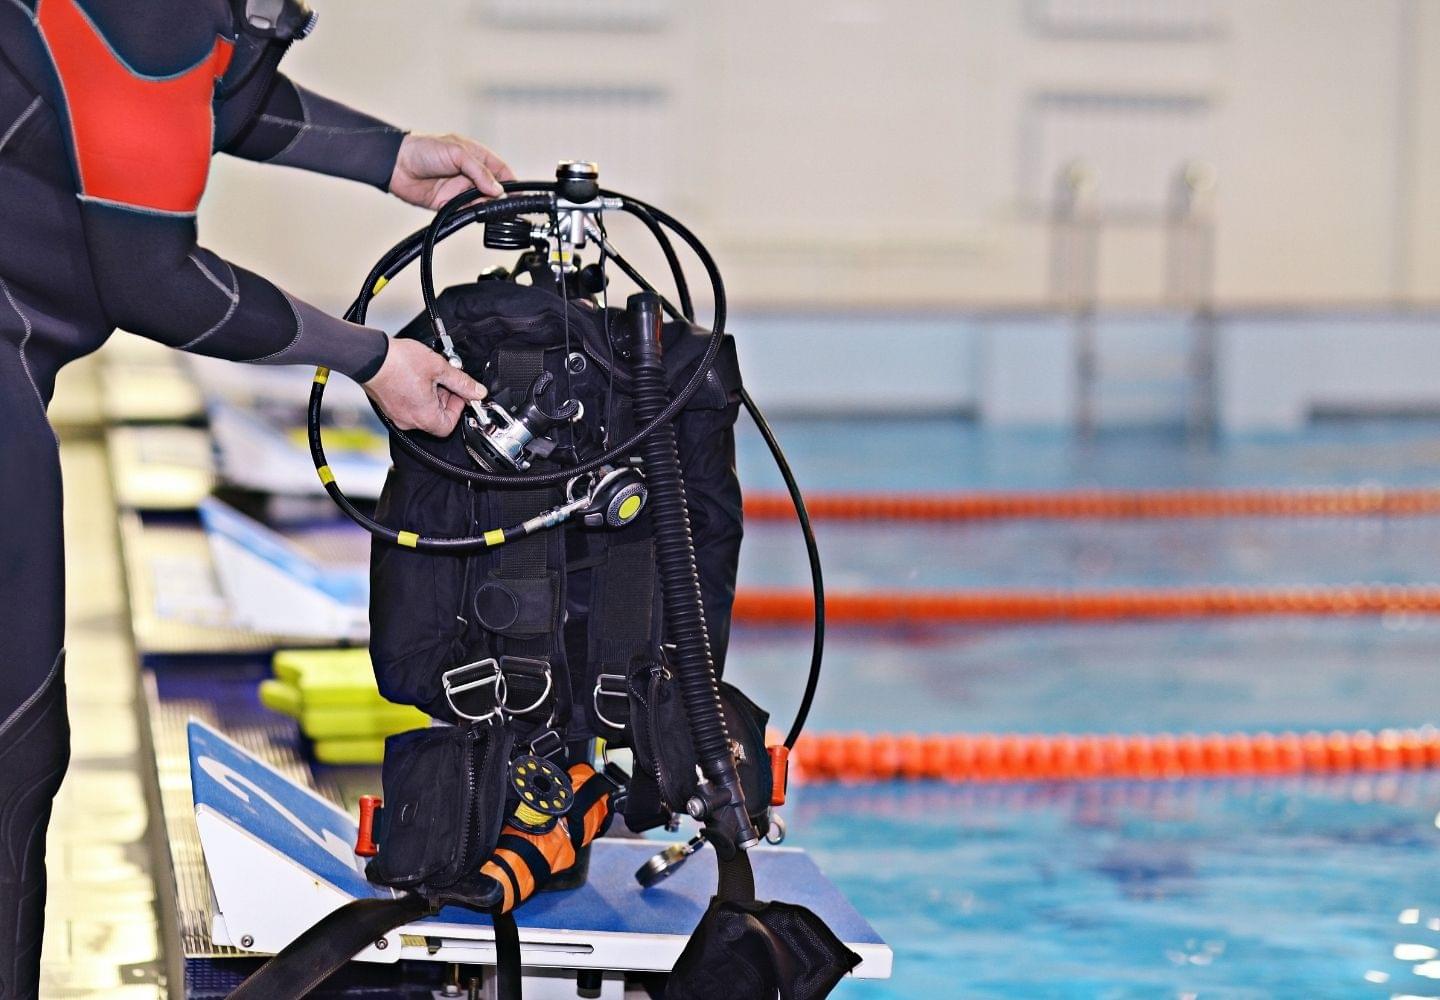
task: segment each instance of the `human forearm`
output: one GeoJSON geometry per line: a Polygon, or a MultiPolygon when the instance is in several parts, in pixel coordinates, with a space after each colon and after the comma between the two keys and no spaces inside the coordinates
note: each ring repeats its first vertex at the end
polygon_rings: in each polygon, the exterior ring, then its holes
{"type": "Polygon", "coordinates": [[[197,244],[193,220],[153,215],[92,203],[83,208],[92,269],[102,304],[112,322],[130,331],[189,352],[251,363],[324,365],[362,382],[374,376],[386,356],[388,341],[382,332],[341,321],[291,296],[267,280],[228,262],[197,244]]]}
{"type": "Polygon", "coordinates": [[[366,183],[387,191],[405,132],[385,122],[303,88],[282,75],[277,75],[250,122],[223,148],[225,152],[254,161],[278,164],[366,183]]]}

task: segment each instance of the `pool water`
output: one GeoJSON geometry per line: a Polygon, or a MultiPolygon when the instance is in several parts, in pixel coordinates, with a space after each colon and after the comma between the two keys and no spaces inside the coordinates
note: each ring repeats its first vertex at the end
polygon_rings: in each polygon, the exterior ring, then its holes
{"type": "MultiPolygon", "coordinates": [[[[785,811],[793,842],[810,850],[896,950],[895,978],[887,982],[846,981],[835,995],[859,998],[1440,997],[1440,775],[1412,773],[1317,779],[965,786],[939,783],[810,786],[798,790],[785,811]]],[[[1440,620],[1422,615],[832,631],[826,678],[811,723],[820,730],[1118,732],[1372,728],[1425,725],[1440,719],[1440,620]]],[[[1116,522],[1011,522],[958,526],[821,524],[820,535],[833,589],[1076,588],[1440,581],[1440,518],[1116,522]]],[[[1106,435],[1085,446],[1056,434],[1003,434],[938,419],[894,425],[792,422],[779,427],[806,488],[869,490],[1132,488],[1440,484],[1440,423],[1335,422],[1303,433],[1195,446],[1178,434],[1106,435]]],[[[738,625],[727,672],[785,724],[802,688],[809,640],[801,631],[738,625]]],[[[804,586],[803,550],[789,525],[754,524],[748,530],[741,585],[804,586]]],[[[757,438],[741,439],[741,474],[752,488],[778,488],[757,438]]]]}

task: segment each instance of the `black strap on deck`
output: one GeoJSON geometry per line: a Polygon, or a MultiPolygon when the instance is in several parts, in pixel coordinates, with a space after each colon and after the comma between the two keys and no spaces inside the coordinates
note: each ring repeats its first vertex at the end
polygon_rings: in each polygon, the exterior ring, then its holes
{"type": "MultiPolygon", "coordinates": [[[[329,914],[286,946],[230,994],[229,1000],[302,1000],[367,947],[394,930],[440,910],[440,905],[420,895],[408,895],[393,899],[357,899],[329,914]]],[[[497,956],[497,981],[500,1000],[521,1000],[522,976],[518,927],[512,913],[492,914],[497,956]]]]}

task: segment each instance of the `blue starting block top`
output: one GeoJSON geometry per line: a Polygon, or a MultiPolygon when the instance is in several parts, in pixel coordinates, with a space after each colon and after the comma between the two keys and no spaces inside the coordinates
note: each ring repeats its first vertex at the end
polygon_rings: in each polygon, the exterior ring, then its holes
{"type": "MultiPolygon", "coordinates": [[[[210,727],[192,720],[189,729],[191,775],[197,818],[217,904],[215,938],[221,943],[274,952],[331,910],[355,898],[390,898],[396,893],[365,880],[363,859],[353,854],[357,823],[335,805],[290,780],[210,727]]],[[[634,872],[660,849],[658,842],[604,838],[594,842],[587,884],[574,890],[539,894],[516,911],[526,965],[642,970],[668,970],[707,906],[717,884],[713,852],[702,851],[661,884],[645,890],[634,880],[634,872]],[[549,949],[533,955],[526,952],[526,942],[549,949]]],[[[812,908],[863,961],[854,974],[865,979],[889,977],[891,950],[803,850],[768,847],[750,852],[761,896],[812,908]]],[[[467,942],[469,947],[494,942],[488,915],[454,907],[397,931],[396,947],[371,948],[359,958],[390,963],[402,957],[456,960],[443,948],[433,951],[435,940],[467,942]],[[429,938],[431,947],[414,948],[414,941],[429,938]]]]}

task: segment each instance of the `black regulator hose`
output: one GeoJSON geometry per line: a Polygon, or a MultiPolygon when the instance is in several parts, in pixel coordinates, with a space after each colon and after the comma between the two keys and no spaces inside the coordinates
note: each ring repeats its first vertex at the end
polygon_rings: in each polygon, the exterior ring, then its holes
{"type": "MultiPolygon", "coordinates": [[[[373,267],[345,318],[364,324],[370,301],[429,246],[432,263],[434,246],[467,226],[493,218],[552,212],[555,182],[506,182],[506,198],[476,204],[480,195],[469,191],[452,200],[429,225],[396,244],[373,267]]],[[[678,412],[704,381],[722,341],[725,318],[725,295],[716,264],[696,236],[666,213],[639,200],[604,190],[601,196],[621,199],[625,210],[636,217],[656,239],[669,265],[680,302],[679,308],[660,297],[663,308],[674,317],[694,323],[694,310],[686,278],[665,226],[671,228],[694,251],[706,269],[714,287],[716,311],[710,344],[691,380],[664,410],[678,412]]],[[[359,510],[342,492],[329,468],[320,436],[322,399],[329,372],[322,370],[315,376],[308,413],[310,451],[327,493],[348,517],[380,539],[421,551],[456,554],[502,544],[526,533],[521,524],[467,538],[434,538],[380,524],[359,510]]],[[[779,443],[758,405],[743,388],[740,399],[761,433],[789,491],[804,538],[811,571],[815,610],[811,664],[803,699],[785,742],[792,749],[804,726],[818,688],[825,637],[824,586],[818,548],[803,496],[779,443]]],[[[399,430],[377,406],[376,413],[401,447],[424,464],[450,477],[492,485],[507,485],[517,481],[536,482],[537,476],[484,474],[445,462],[399,430]]],[[[658,295],[651,284],[611,247],[608,253],[628,276],[644,289],[658,295]]],[[[428,308],[434,303],[432,267],[422,267],[422,291],[429,278],[428,308]]],[[[547,476],[551,482],[592,470],[576,468],[547,476]]],[[[652,428],[642,427],[629,441],[643,441],[652,428]]],[[[630,449],[627,441],[597,461],[603,465],[608,455],[630,449]]]]}
{"type": "MultiPolygon", "coordinates": [[[[434,471],[458,480],[490,486],[530,486],[555,485],[604,466],[620,463],[661,425],[673,421],[705,383],[723,344],[726,303],[723,281],[717,264],[698,238],[686,228],[651,207],[615,192],[602,191],[601,196],[619,199],[625,211],[632,204],[650,212],[672,229],[697,254],[712,284],[715,314],[706,348],[691,378],[656,416],[608,451],[577,465],[550,472],[498,474],[461,466],[435,455],[397,427],[377,406],[376,414],[398,444],[413,457],[434,471]]],[[[443,329],[433,285],[433,252],[435,244],[455,231],[450,218],[460,209],[481,196],[474,189],[458,196],[441,209],[420,240],[421,286],[431,320],[439,333],[443,329]]],[[[551,209],[551,201],[547,198],[509,196],[485,203],[466,213],[470,222],[493,218],[551,209]],[[543,202],[543,208],[534,207],[536,200],[543,202]]],[[[364,289],[348,317],[355,322],[362,322],[372,293],[364,289]]],[[[414,259],[418,252],[407,247],[403,254],[404,264],[414,259]]],[[[543,185],[521,185],[526,189],[543,185]]]]}
{"type": "MultiPolygon", "coordinates": [[[[463,467],[435,455],[399,428],[372,400],[372,409],[402,449],[432,470],[455,479],[491,486],[559,484],[604,466],[624,462],[655,429],[672,421],[704,384],[722,345],[726,298],[718,266],[695,235],[682,227],[676,230],[702,261],[711,280],[716,304],[716,324],[694,374],[672,401],[628,438],[606,452],[577,465],[551,472],[496,474],[463,467]]],[[[551,211],[554,202],[550,196],[518,194],[473,206],[480,194],[472,189],[451,200],[426,229],[399,243],[375,265],[345,318],[363,324],[371,299],[418,255],[422,261],[422,288],[431,320],[438,332],[443,330],[433,289],[433,251],[436,244],[469,224],[495,218],[551,211]],[[468,205],[470,209],[460,216],[457,212],[468,205]]],[[[319,413],[329,372],[321,369],[314,380],[310,399],[308,441],[312,457],[327,494],[352,520],[380,539],[421,551],[459,553],[494,547],[530,533],[526,525],[509,526],[466,537],[433,537],[385,525],[364,514],[344,495],[330,470],[321,437],[319,413]]],[[[527,189],[553,187],[539,184],[514,186],[527,189]]],[[[610,192],[602,192],[606,197],[625,198],[610,192]]]]}
{"type": "MultiPolygon", "coordinates": [[[[793,750],[803,731],[815,699],[822,670],[826,631],[824,574],[817,541],[803,494],[777,436],[757,403],[742,385],[739,395],[742,404],[750,416],[767,447],[787,488],[803,538],[810,571],[814,608],[811,659],[805,689],[795,716],[784,741],[785,746],[793,750]]],[[[672,262],[673,276],[682,305],[678,308],[658,293],[648,281],[626,260],[611,248],[608,255],[643,289],[656,294],[663,309],[674,319],[694,323],[693,309],[690,305],[685,281],[672,248],[666,255],[672,262]]],[[[670,243],[662,228],[657,236],[663,247],[670,243]]]]}
{"type": "MultiPolygon", "coordinates": [[[[666,421],[642,442],[640,450],[645,470],[668,639],[675,645],[674,671],[684,704],[699,765],[708,785],[697,795],[700,803],[689,811],[706,822],[707,837],[723,857],[758,844],[759,837],[749,817],[723,713],[707,626],[674,425],[666,421]]],[[[664,411],[669,393],[660,344],[661,308],[658,295],[642,291],[627,300],[627,318],[631,326],[633,408],[638,421],[647,421],[664,411]]]]}

